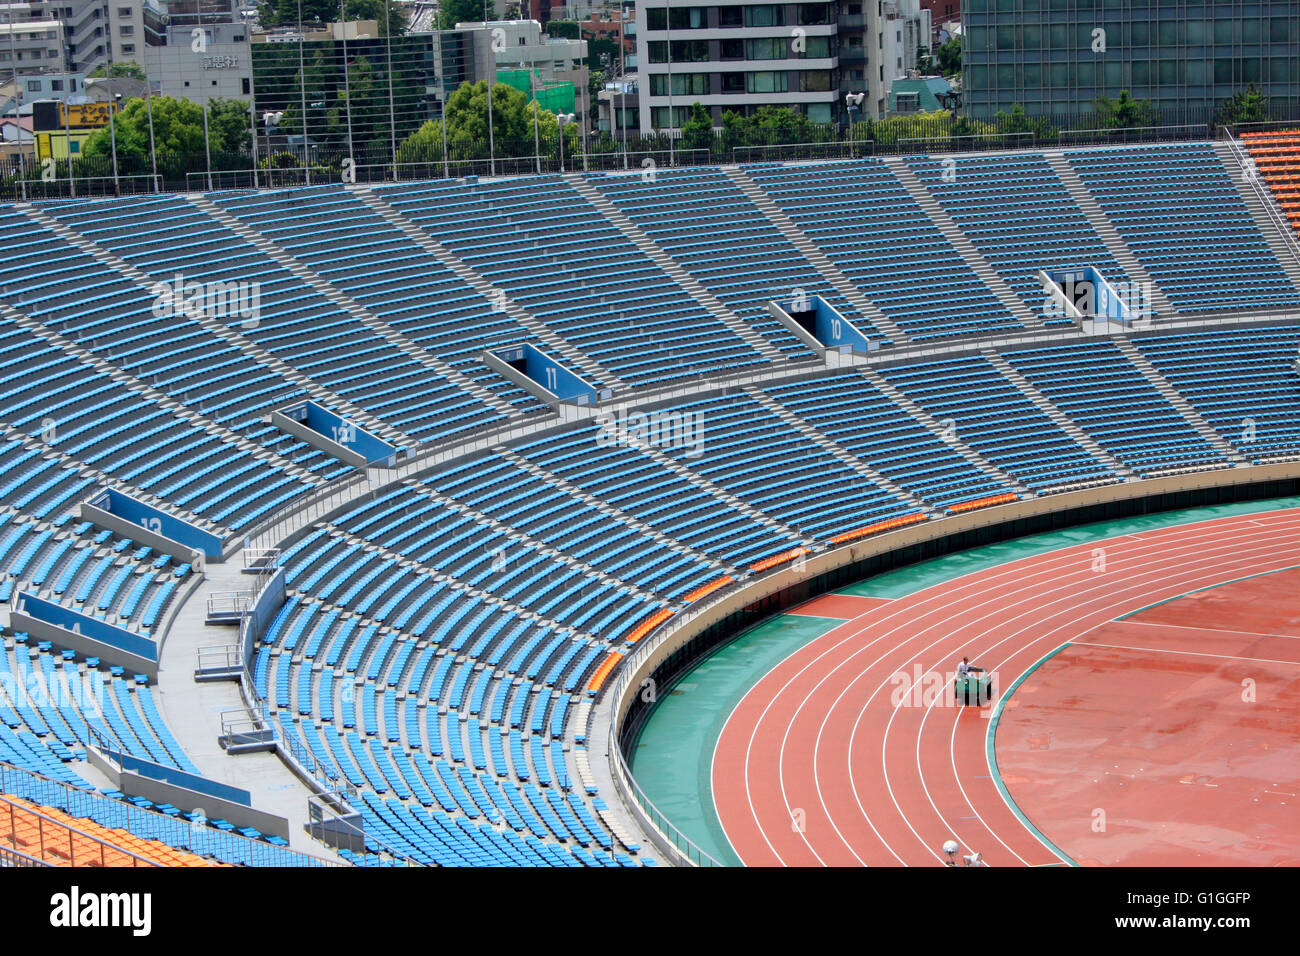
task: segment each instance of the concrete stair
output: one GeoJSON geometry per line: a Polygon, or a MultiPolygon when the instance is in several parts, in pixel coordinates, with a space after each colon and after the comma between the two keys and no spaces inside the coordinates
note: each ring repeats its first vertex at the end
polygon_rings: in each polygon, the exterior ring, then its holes
{"type": "Polygon", "coordinates": [[[932,223],[939,229],[958,252],[966,265],[971,268],[1009,313],[1027,328],[1042,328],[1042,316],[1029,308],[977,249],[929,190],[901,158],[891,157],[884,160],[899,181],[923,210],[932,223]]]}
{"type": "Polygon", "coordinates": [[[1241,465],[1248,464],[1247,460],[1208,423],[1149,361],[1129,339],[1121,336],[1114,339],[1116,345],[1134,365],[1178,411],[1189,424],[1213,447],[1228,460],[1241,465]]]}
{"type": "Polygon", "coordinates": [[[704,562],[723,573],[734,575],[738,573],[737,569],[662,533],[629,513],[606,503],[563,478],[548,471],[505,446],[497,446],[494,451],[548,484],[587,503],[612,519],[633,529],[651,539],[665,548],[687,557],[704,562]]]}
{"type": "MultiPolygon", "coordinates": [[[[296,385],[318,403],[326,405],[375,434],[394,444],[409,446],[414,444],[413,439],[354,404],[331,392],[241,334],[229,323],[204,315],[194,320],[203,328],[242,351],[257,363],[296,385]]],[[[97,244],[86,239],[40,209],[29,204],[19,203],[13,207],[54,232],[67,241],[152,293],[157,280],[97,244]]]]}
{"type": "Polygon", "coordinates": [[[123,388],[141,395],[168,411],[177,418],[198,425],[211,434],[262,460],[272,463],[305,482],[315,485],[323,483],[322,479],[292,461],[205,416],[202,412],[175,400],[169,395],[126,372],[68,338],[47,328],[36,320],[0,302],[0,316],[17,325],[28,329],[63,352],[106,374],[123,388]]]}
{"type": "Polygon", "coordinates": [[[796,247],[817,270],[817,274],[828,282],[863,315],[868,317],[877,330],[895,344],[911,342],[911,338],[867,297],[856,286],[803,232],[801,228],[738,166],[725,166],[721,170],[768,218],[789,242],[796,247]]]}
{"type": "Polygon", "coordinates": [[[435,502],[484,526],[489,527],[505,541],[514,541],[586,575],[599,579],[601,583],[613,587],[623,587],[635,595],[644,599],[657,601],[666,599],[642,589],[633,583],[622,580],[555,548],[525,532],[509,526],[486,514],[442,494],[433,486],[420,479],[412,479],[404,482],[435,502]]]}
{"type": "Polygon", "coordinates": [[[919,498],[915,497],[840,444],[819,431],[794,412],[758,388],[750,386],[745,388],[745,392],[755,399],[784,422],[863,477],[917,511],[933,514],[934,509],[919,498]]]}
{"type": "Polygon", "coordinates": [[[1248,155],[1238,151],[1230,141],[1216,141],[1214,147],[1237,191],[1258,227],[1260,232],[1298,292],[1300,292],[1300,240],[1277,204],[1269,187],[1258,171],[1253,168],[1249,178],[1243,161],[1248,155]]]}
{"type": "Polygon", "coordinates": [[[957,437],[949,435],[949,431],[937,420],[889,382],[873,368],[862,370],[862,374],[894,402],[943,441],[959,455],[974,467],[989,477],[1027,497],[1032,496],[1033,492],[1016,479],[999,468],[957,437]]]}
{"type": "Polygon", "coordinates": [[[728,507],[765,526],[775,533],[793,538],[807,547],[814,543],[800,532],[759,511],[708,479],[692,471],[653,446],[639,439],[634,439],[625,433],[619,433],[619,437],[626,446],[639,452],[685,480],[693,484],[728,507]]]}
{"type": "MultiPolygon", "coordinates": [[[[1150,307],[1157,316],[1172,317],[1178,311],[1117,231],[1061,151],[1044,151],[1043,157],[1109,251],[1130,281],[1140,283],[1149,294],[1150,307]]],[[[1104,277],[1113,284],[1123,277],[1104,277]]]]}
{"type": "Polygon", "coordinates": [[[43,457],[55,459],[66,469],[75,471],[81,476],[92,480],[105,487],[112,487],[138,500],[174,515],[223,539],[233,534],[231,530],[214,522],[132,486],[60,451],[56,445],[50,445],[39,439],[5,424],[0,424],[0,436],[18,442],[25,448],[39,452],[43,457]]]}
{"type": "Polygon", "coordinates": [[[279,263],[303,283],[314,289],[396,348],[440,377],[446,379],[503,415],[516,416],[522,413],[487,389],[398,331],[306,265],[236,217],[205,197],[190,193],[185,199],[245,239],[263,253],[279,263]]]}
{"type": "MultiPolygon", "coordinates": [[[[507,610],[513,614],[535,620],[558,631],[574,634],[602,644],[609,643],[582,631],[539,614],[483,589],[474,587],[463,581],[436,568],[358,536],[328,521],[321,521],[317,526],[326,529],[330,536],[367,549],[397,564],[401,564],[432,580],[446,584],[455,590],[481,599],[484,603],[507,610]]],[[[386,626],[389,631],[402,634],[414,642],[418,636],[386,626]]],[[[361,617],[363,623],[378,623],[361,617]]],[[[291,588],[289,593],[300,593],[291,588]]]]}
{"type": "Polygon", "coordinates": [[[657,242],[580,175],[569,174],[565,177],[571,186],[594,206],[631,242],[665,271],[695,300],[729,328],[752,348],[770,361],[784,360],[787,356],[750,326],[728,306],[717,298],[683,268],[657,242]]]}
{"type": "Polygon", "coordinates": [[[350,186],[350,191],[375,212],[382,216],[418,246],[438,259],[461,279],[535,336],[540,344],[554,357],[566,361],[599,387],[618,389],[627,387],[616,375],[573,347],[570,343],[517,303],[462,260],[449,248],[434,238],[365,186],[350,186]]]}
{"type": "Polygon", "coordinates": [[[1134,478],[1133,473],[1107,452],[1051,402],[1045,395],[1023,376],[1003,357],[989,348],[981,352],[995,368],[1014,385],[1080,446],[1109,469],[1124,479],[1134,478]]]}

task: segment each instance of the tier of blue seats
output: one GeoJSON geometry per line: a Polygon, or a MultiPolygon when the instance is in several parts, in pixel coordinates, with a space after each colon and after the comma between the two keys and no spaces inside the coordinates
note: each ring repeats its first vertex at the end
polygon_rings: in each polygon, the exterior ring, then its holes
{"type": "MultiPolygon", "coordinates": [[[[973,356],[879,368],[886,380],[939,423],[948,439],[961,441],[1035,492],[1074,485],[1097,484],[1119,480],[1115,473],[1074,441],[1070,436],[983,357],[973,356]]],[[[906,485],[907,475],[890,474],[906,485]]],[[[915,447],[909,437],[904,448],[915,447]]]]}
{"type": "Polygon", "coordinates": [[[178,273],[188,282],[258,283],[259,315],[255,329],[246,327],[242,316],[228,316],[228,323],[247,338],[340,397],[357,403],[385,422],[418,437],[435,437],[453,430],[457,422],[467,427],[497,423],[503,417],[452,383],[447,382],[258,249],[252,243],[180,196],[150,196],[118,201],[63,202],[50,204],[48,212],[89,239],[99,242],[158,282],[171,282],[178,273]]]}
{"type": "MultiPolygon", "coordinates": [[[[1093,266],[1114,285],[1128,279],[1045,158],[1038,154],[1016,153],[1004,155],[959,156],[942,159],[931,157],[909,157],[906,162],[984,258],[1036,314],[1045,316],[1045,295],[1037,271],[1093,266]]],[[[1044,326],[1070,325],[1071,319],[1045,317],[1044,326]]]]}
{"type": "MultiPolygon", "coordinates": [[[[122,753],[193,774],[199,773],[170,732],[160,714],[146,679],[141,675],[128,676],[120,666],[101,669],[96,659],[78,661],[71,650],[56,651],[45,641],[33,645],[21,631],[12,636],[12,649],[0,649],[0,721],[15,733],[29,732],[59,761],[84,759],[86,746],[95,742],[90,732],[122,753]]],[[[50,762],[44,759],[13,762],[37,772],[45,772],[50,762]]]]}
{"type": "Polygon", "coordinates": [[[309,594],[357,611],[382,625],[391,625],[421,636],[444,635],[457,650],[480,632],[492,632],[499,615],[511,613],[503,604],[486,601],[469,592],[476,587],[495,588],[494,597],[525,607],[571,629],[599,633],[613,639],[633,626],[633,618],[651,613],[659,606],[631,592],[627,586],[611,586],[590,575],[503,540],[493,532],[473,528],[473,522],[468,524],[480,543],[462,549],[463,539],[443,535],[436,525],[423,527],[422,536],[436,547],[440,556],[470,577],[450,578],[445,565],[437,568],[447,579],[439,580],[430,569],[406,566],[406,555],[386,556],[334,533],[313,534],[289,551],[287,582],[309,594]],[[453,636],[448,629],[456,622],[460,628],[453,636]],[[497,553],[509,555],[503,562],[497,553]]]}
{"type": "MultiPolygon", "coordinates": [[[[406,235],[339,184],[270,192],[211,193],[207,198],[240,218],[395,329],[521,411],[540,411],[544,408],[538,400],[488,368],[482,361],[481,352],[530,339],[530,334],[452,272],[444,263],[412,242],[406,235]]],[[[452,433],[458,420],[448,416],[443,433],[452,433]]]]}
{"type": "Polygon", "coordinates": [[[1180,143],[1111,149],[1071,150],[1064,154],[1114,227],[1177,309],[1187,312],[1300,307],[1300,291],[1290,282],[1244,204],[1233,181],[1210,144],[1180,143]]]}
{"type": "Polygon", "coordinates": [[[263,444],[326,480],[347,471],[344,465],[263,421],[266,404],[286,400],[298,388],[242,351],[211,334],[194,320],[176,311],[155,312],[156,295],[32,219],[0,205],[0,225],[10,257],[0,264],[0,290],[8,303],[145,382],[227,428],[263,444]]]}
{"type": "Polygon", "coordinates": [[[1255,462],[1300,453],[1300,379],[1295,365],[1300,352],[1300,328],[1293,325],[1223,330],[1201,330],[1136,337],[1133,343],[1210,425],[1247,458],[1255,462]]]}
{"type": "Polygon", "coordinates": [[[482,641],[465,656],[448,647],[381,630],[333,606],[306,602],[295,592],[274,619],[258,649],[253,668],[255,687],[273,706],[280,733],[301,742],[323,776],[358,790],[369,834],[423,862],[443,864],[555,864],[557,854],[586,863],[584,847],[613,850],[613,842],[572,787],[561,743],[569,708],[581,690],[580,679],[606,650],[595,645],[566,673],[565,639],[549,640],[547,631],[516,618],[506,623],[511,634],[495,646],[482,641]],[[510,660],[504,652],[519,648],[510,660]]]}
{"type": "Polygon", "coordinates": [[[263,460],[196,423],[177,418],[172,412],[141,394],[123,388],[106,373],[65,354],[22,327],[0,327],[0,419],[31,436],[48,435],[55,450],[234,530],[256,521],[261,515],[305,491],[309,485],[274,463],[263,460]]]}
{"type": "MultiPolygon", "coordinates": [[[[903,499],[866,479],[749,395],[711,398],[672,407],[674,412],[701,415],[703,453],[697,460],[686,457],[683,449],[665,448],[663,452],[765,514],[778,519],[811,538],[820,538],[900,515],[911,509],[903,499]]],[[[816,386],[802,382],[795,389],[801,393],[816,386]]]]}
{"type": "Polygon", "coordinates": [[[1106,341],[1081,342],[1071,345],[1006,352],[1002,356],[1104,449],[1143,478],[1155,472],[1223,465],[1226,459],[1196,431],[1114,343],[1106,341]]]}
{"type": "MultiPolygon", "coordinates": [[[[560,434],[518,444],[513,450],[538,467],[599,500],[591,504],[519,468],[510,478],[511,482],[535,490],[540,500],[565,504],[566,510],[557,514],[581,514],[601,503],[612,505],[630,517],[702,553],[728,563],[742,566],[795,546],[800,539],[778,531],[725,505],[724,500],[711,494],[636,449],[612,440],[607,429],[585,423],[560,434]]],[[[545,529],[522,523],[520,527],[541,534],[545,529]]]]}
{"type": "Polygon", "coordinates": [[[95,531],[89,523],[75,521],[67,514],[44,526],[31,516],[0,512],[0,601],[8,601],[16,589],[38,593],[73,609],[149,637],[162,617],[173,593],[191,572],[190,565],[104,530],[95,531]]]}
{"type": "Polygon", "coordinates": [[[586,180],[647,233],[710,292],[788,356],[807,359],[807,349],[774,319],[767,306],[770,301],[797,297],[799,292],[822,297],[868,336],[884,340],[869,318],[858,311],[772,223],[746,194],[716,167],[657,170],[649,180],[641,172],[592,174],[586,180]]]}
{"type": "Polygon", "coordinates": [[[883,162],[867,161],[756,165],[745,167],[745,171],[869,299],[914,339],[927,340],[1024,328],[1007,311],[883,162]]]}
{"type": "MultiPolygon", "coordinates": [[[[1013,491],[1007,484],[975,469],[937,435],[924,428],[860,373],[853,373],[770,388],[769,394],[918,499],[933,506],[941,507],[1013,491]]],[[[917,510],[893,495],[883,500],[881,506],[861,515],[862,520],[853,520],[851,514],[822,530],[843,531],[917,510]]]]}
{"type": "MultiPolygon", "coordinates": [[[[523,533],[605,573],[665,598],[676,598],[710,575],[710,564],[663,547],[644,533],[601,512],[594,504],[578,499],[500,455],[471,461],[431,473],[427,481],[459,502],[491,516],[511,530],[523,533]]],[[[478,537],[493,554],[513,566],[514,546],[507,541],[489,539],[480,532],[478,537]]],[[[520,603],[514,592],[502,591],[503,596],[520,603]]]]}
{"type": "Polygon", "coordinates": [[[762,365],[764,358],[696,301],[656,263],[644,255],[575,189],[557,175],[483,182],[469,186],[455,183],[400,184],[378,187],[374,191],[441,242],[564,339],[630,385],[643,385],[724,370],[737,371],[762,365]]]}
{"type": "Polygon", "coordinates": [[[42,520],[57,517],[90,494],[96,485],[95,481],[81,476],[77,471],[64,465],[56,456],[44,454],[38,447],[31,447],[11,438],[2,438],[0,442],[0,503],[42,520]]]}

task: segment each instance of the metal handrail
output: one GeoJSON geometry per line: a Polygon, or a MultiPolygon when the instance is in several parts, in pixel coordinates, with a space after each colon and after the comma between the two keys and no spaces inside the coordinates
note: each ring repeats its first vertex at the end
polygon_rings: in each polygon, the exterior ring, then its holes
{"type": "MultiPolygon", "coordinates": [[[[158,867],[164,864],[145,858],[79,828],[58,820],[34,808],[0,793],[0,808],[8,807],[9,841],[17,851],[17,813],[38,818],[38,835],[40,842],[41,858],[44,859],[47,847],[45,832],[46,823],[58,833],[67,834],[68,866],[76,866],[74,834],[90,841],[99,847],[99,866],[107,866],[106,850],[130,858],[132,867],[141,866],[158,867]]],[[[0,828],[0,839],[5,836],[4,830],[0,828]]]]}
{"type": "Polygon", "coordinates": [[[1229,127],[1223,127],[1231,154],[1237,162],[1244,179],[1250,182],[1252,188],[1264,207],[1269,218],[1276,229],[1283,237],[1283,242],[1288,251],[1300,266],[1300,242],[1293,228],[1277,207],[1271,188],[1262,182],[1256,165],[1247,148],[1237,141],[1229,127]]]}
{"type": "MultiPolygon", "coordinates": [[[[420,443],[394,468],[359,469],[313,489],[279,507],[246,532],[251,548],[262,549],[280,545],[299,528],[358,499],[361,494],[371,493],[434,467],[521,438],[572,425],[549,415],[546,419],[504,426],[489,426],[434,443],[420,443]],[[383,476],[377,483],[371,480],[370,471],[383,476]],[[299,525],[292,520],[301,515],[307,518],[299,525]]],[[[679,398],[732,387],[777,382],[828,371],[816,358],[750,373],[720,372],[684,380],[681,384],[640,390],[630,395],[604,400],[586,410],[591,418],[612,408],[646,407],[679,398]]],[[[1040,345],[1057,340],[1079,341],[1079,329],[1045,328],[995,336],[977,336],[931,344],[892,345],[865,356],[863,365],[884,365],[976,351],[1040,345]]],[[[1152,329],[1167,330],[1250,324],[1273,320],[1294,322],[1295,314],[1246,313],[1210,314],[1201,317],[1152,322],[1152,329]]]]}
{"type": "Polygon", "coordinates": [[[170,834],[156,837],[160,841],[202,856],[219,856],[221,848],[226,847],[228,857],[245,857],[255,866],[343,866],[339,862],[248,838],[240,834],[192,824],[153,810],[149,810],[6,762],[0,760],[0,793],[11,794],[43,805],[57,808],[71,816],[93,818],[92,810],[98,806],[117,816],[126,816],[123,828],[139,833],[170,834]]]}
{"type": "Polygon", "coordinates": [[[720,867],[724,865],[693,841],[669,821],[644,792],[633,776],[617,743],[614,724],[611,720],[610,731],[610,745],[611,763],[618,783],[632,791],[636,803],[649,823],[665,837],[673,848],[688,862],[695,866],[720,867]]]}

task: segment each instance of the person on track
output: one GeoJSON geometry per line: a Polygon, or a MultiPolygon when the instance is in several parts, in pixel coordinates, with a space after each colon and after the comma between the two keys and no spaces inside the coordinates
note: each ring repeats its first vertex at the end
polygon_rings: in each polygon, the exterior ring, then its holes
{"type": "Polygon", "coordinates": [[[975,674],[982,673],[985,669],[970,664],[968,658],[964,656],[961,662],[957,667],[957,676],[963,677],[969,674],[975,674]]]}

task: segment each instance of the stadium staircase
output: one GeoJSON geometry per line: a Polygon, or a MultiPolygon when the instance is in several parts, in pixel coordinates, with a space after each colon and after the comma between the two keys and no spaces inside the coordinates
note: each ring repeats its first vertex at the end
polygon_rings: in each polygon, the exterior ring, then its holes
{"type": "MultiPolygon", "coordinates": [[[[204,312],[196,319],[206,330],[244,352],[261,366],[282,376],[318,402],[339,411],[387,441],[400,445],[413,445],[413,440],[361,408],[331,393],[311,379],[238,332],[233,325],[204,312]]],[[[92,255],[120,275],[131,280],[151,293],[157,283],[156,279],[95,242],[86,239],[40,208],[26,203],[15,206],[78,248],[92,255]]]]}
{"type": "Polygon", "coordinates": [[[1195,430],[1222,454],[1235,463],[1246,464],[1245,460],[1241,454],[1224,440],[1186,400],[1134,345],[1131,340],[1124,337],[1115,337],[1115,344],[1155,387],[1179,412],[1195,430]]]}
{"type": "Polygon", "coordinates": [[[1033,494],[1025,486],[980,455],[954,435],[949,435],[943,425],[911,400],[874,369],[864,369],[863,374],[888,397],[940,438],[976,469],[998,482],[1012,487],[1019,493],[1026,495],[1033,494]]]}
{"type": "Polygon", "coordinates": [[[1107,280],[1118,281],[1126,277],[1131,281],[1138,282],[1149,292],[1153,312],[1157,315],[1172,316],[1177,310],[1113,226],[1066,158],[1062,151],[1044,151],[1043,156],[1092,227],[1103,240],[1114,258],[1124,271],[1124,276],[1106,276],[1107,280]]]}
{"type": "Polygon", "coordinates": [[[1028,329],[1042,328],[1043,316],[1030,310],[967,237],[913,171],[902,159],[891,157],[883,161],[928,217],[960,254],[967,266],[972,269],[1009,312],[1028,329]]]}
{"type": "Polygon", "coordinates": [[[1070,419],[1036,387],[1031,383],[1000,355],[992,350],[984,350],[984,354],[995,368],[1083,448],[1104,464],[1116,474],[1128,478],[1132,473],[1107,452],[1070,419]]]}
{"type": "Polygon", "coordinates": [[[1241,142],[1254,165],[1248,179],[1240,149],[1235,142],[1218,142],[1215,147],[1226,169],[1238,172],[1233,178],[1244,201],[1274,252],[1296,286],[1300,289],[1300,130],[1242,134],[1241,142]],[[1268,229],[1266,224],[1271,222],[1289,224],[1291,233],[1268,229]]]}
{"type": "Polygon", "coordinates": [[[750,178],[742,166],[721,167],[723,172],[762,211],[781,234],[805,255],[827,281],[863,314],[869,317],[873,325],[882,332],[889,341],[898,344],[909,343],[910,337],[861,292],[859,288],[845,276],[838,266],[810,240],[800,227],[750,178]]]}
{"type": "Polygon", "coordinates": [[[848,467],[918,511],[933,513],[932,508],[886,477],[850,451],[814,428],[788,408],[757,388],[750,386],[744,390],[780,419],[840,460],[848,467]]]}
{"type": "Polygon", "coordinates": [[[446,379],[504,415],[513,416],[520,414],[517,410],[480,385],[400,333],[338,288],[254,229],[204,196],[188,195],[187,200],[233,232],[242,237],[261,252],[282,265],[307,286],[316,290],[337,307],[371,329],[379,336],[439,377],[446,379]]]}
{"type": "Polygon", "coordinates": [[[579,174],[571,174],[565,178],[573,188],[589,202],[644,254],[654,261],[686,291],[726,324],[744,341],[770,361],[784,359],[784,354],[747,324],[732,310],[704,287],[647,234],[579,174]]]}
{"type": "Polygon", "coordinates": [[[471,288],[478,292],[535,336],[540,343],[557,357],[569,361],[596,386],[621,390],[626,386],[614,373],[604,368],[576,349],[530,312],[468,265],[454,252],[426,232],[368,187],[354,186],[350,190],[372,210],[390,222],[413,242],[440,260],[471,288]]]}

